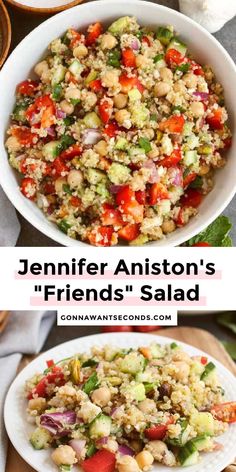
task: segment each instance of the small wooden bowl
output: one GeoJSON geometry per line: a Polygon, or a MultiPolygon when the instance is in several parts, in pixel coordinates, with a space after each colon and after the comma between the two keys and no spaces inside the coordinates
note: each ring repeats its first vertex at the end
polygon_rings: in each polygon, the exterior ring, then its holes
{"type": "Polygon", "coordinates": [[[7,56],[9,49],[11,41],[11,25],[9,16],[6,8],[2,2],[2,0],[0,0],[0,67],[2,66],[7,56]]]}
{"type": "MultiPolygon", "coordinates": [[[[43,7],[44,8],[34,7],[22,4],[20,1],[14,0],[6,0],[10,5],[20,10],[24,10],[26,12],[36,14],[48,14],[48,15],[56,13],[73,7],[84,1],[82,0],[72,0],[67,3],[68,4],[53,7],[49,8],[43,7]]],[[[34,0],[37,2],[36,3],[40,4],[40,0],[34,0]]]]}

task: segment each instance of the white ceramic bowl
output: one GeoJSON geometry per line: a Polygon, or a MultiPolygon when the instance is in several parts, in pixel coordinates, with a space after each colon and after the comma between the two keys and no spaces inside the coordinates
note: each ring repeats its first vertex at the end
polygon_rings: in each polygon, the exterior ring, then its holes
{"type": "MultiPolygon", "coordinates": [[[[81,246],[85,243],[71,239],[61,232],[56,226],[49,222],[36,205],[22,196],[19,190],[16,175],[7,163],[7,155],[4,145],[5,133],[8,126],[9,116],[14,106],[16,85],[29,76],[32,68],[44,54],[50,41],[59,36],[69,27],[84,28],[89,24],[98,20],[108,24],[118,17],[126,15],[134,15],[142,25],[148,25],[152,27],[162,24],[172,24],[187,44],[189,49],[198,61],[212,66],[216,73],[218,79],[224,86],[227,107],[229,111],[232,130],[235,126],[236,116],[236,96],[235,92],[236,74],[236,67],[228,54],[212,35],[196,23],[187,17],[171,9],[152,3],[136,0],[102,0],[87,3],[65,11],[44,22],[26,37],[13,52],[5,64],[0,74],[0,90],[2,91],[0,105],[0,182],[7,195],[19,212],[34,226],[49,237],[65,246],[81,246]]],[[[236,160],[236,139],[228,154],[228,162],[224,169],[217,172],[215,186],[211,193],[205,198],[199,209],[199,215],[191,219],[188,225],[177,230],[161,241],[149,243],[154,246],[179,245],[202,230],[216,218],[224,209],[233,197],[236,191],[236,180],[235,176],[236,160]]]]}

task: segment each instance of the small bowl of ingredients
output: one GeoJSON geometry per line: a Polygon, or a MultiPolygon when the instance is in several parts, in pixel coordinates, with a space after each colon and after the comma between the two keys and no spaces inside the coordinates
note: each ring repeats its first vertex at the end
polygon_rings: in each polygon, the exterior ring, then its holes
{"type": "Polygon", "coordinates": [[[21,9],[30,13],[41,14],[53,14],[67,9],[76,6],[84,0],[41,0],[37,2],[36,0],[21,0],[17,1],[13,0],[7,0],[8,3],[14,7],[21,9]]]}
{"type": "Polygon", "coordinates": [[[9,49],[11,41],[11,25],[9,16],[6,8],[2,2],[1,0],[0,3],[0,67],[2,66],[7,56],[9,49]]]}

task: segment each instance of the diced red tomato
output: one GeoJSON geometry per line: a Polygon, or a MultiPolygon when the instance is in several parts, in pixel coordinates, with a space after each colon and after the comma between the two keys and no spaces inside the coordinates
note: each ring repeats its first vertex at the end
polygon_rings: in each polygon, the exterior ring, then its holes
{"type": "Polygon", "coordinates": [[[103,100],[99,103],[98,108],[99,114],[102,120],[106,125],[110,119],[112,113],[113,107],[112,102],[108,100],[104,99],[101,99],[103,100]]]}
{"type": "Polygon", "coordinates": [[[114,232],[113,228],[108,226],[106,227],[101,226],[96,229],[92,230],[88,235],[88,239],[91,244],[97,246],[111,246],[112,244],[112,240],[114,232]]]}
{"type": "Polygon", "coordinates": [[[111,332],[131,332],[133,331],[133,327],[131,326],[103,326],[102,328],[102,332],[106,333],[111,332]]]}
{"type": "Polygon", "coordinates": [[[105,226],[121,226],[124,224],[121,213],[120,212],[118,209],[110,208],[106,208],[106,205],[103,205],[103,211],[101,217],[102,224],[105,226]]]}
{"type": "Polygon", "coordinates": [[[77,156],[80,156],[82,152],[82,148],[76,144],[74,144],[72,145],[61,153],[59,157],[63,160],[69,161],[72,159],[77,156]]]}
{"type": "Polygon", "coordinates": [[[84,472],[93,472],[97,471],[102,472],[115,472],[116,460],[115,454],[114,454],[106,449],[103,448],[94,454],[92,457],[85,460],[81,463],[81,466],[84,472]]]}
{"type": "Polygon", "coordinates": [[[159,128],[161,131],[165,131],[167,130],[171,133],[180,133],[184,130],[183,129],[185,123],[185,119],[183,115],[172,115],[172,116],[165,120],[159,123],[159,128]]]}
{"type": "Polygon", "coordinates": [[[89,26],[88,31],[88,33],[85,42],[87,46],[90,46],[94,44],[98,38],[102,33],[102,26],[100,22],[97,22],[89,26]]]}
{"type": "Polygon", "coordinates": [[[179,226],[183,226],[185,224],[184,217],[184,212],[182,208],[180,208],[180,209],[177,216],[175,220],[178,227],[179,226]]]}
{"type": "Polygon", "coordinates": [[[20,190],[25,197],[31,200],[34,200],[35,194],[36,196],[37,187],[36,183],[34,179],[30,177],[25,177],[21,182],[20,190]]]}
{"type": "Polygon", "coordinates": [[[100,79],[96,79],[92,81],[89,84],[89,88],[90,88],[96,93],[102,90],[103,89],[102,84],[100,79]]]}
{"type": "Polygon", "coordinates": [[[122,239],[126,240],[127,241],[132,241],[138,237],[139,233],[139,225],[137,224],[128,224],[118,231],[118,236],[122,239]]]}
{"type": "Polygon", "coordinates": [[[148,45],[150,48],[151,44],[151,40],[146,36],[143,36],[142,39],[142,43],[144,43],[148,45]]]}
{"type": "Polygon", "coordinates": [[[196,179],[197,174],[193,172],[191,172],[185,177],[184,178],[183,183],[183,187],[185,188],[196,179]]]}
{"type": "Polygon", "coordinates": [[[61,158],[60,156],[53,161],[51,169],[51,175],[58,177],[62,175],[62,174],[66,172],[68,173],[68,168],[61,158]]]}
{"type": "Polygon", "coordinates": [[[76,46],[81,40],[81,34],[75,30],[71,29],[70,30],[70,34],[72,37],[71,41],[70,42],[69,47],[72,49],[74,49],[76,46]]]}
{"type": "Polygon", "coordinates": [[[136,67],[136,57],[132,49],[131,48],[127,48],[122,50],[122,65],[123,63],[124,67],[128,67],[132,68],[136,67]]]}
{"type": "Polygon", "coordinates": [[[33,81],[29,79],[18,84],[16,89],[16,93],[21,95],[28,96],[32,96],[37,91],[39,86],[39,82],[37,81],[33,81]]]}
{"type": "Polygon", "coordinates": [[[132,200],[135,201],[135,193],[131,188],[130,186],[126,185],[118,192],[117,191],[116,198],[116,204],[118,205],[126,203],[132,201],[132,200]]]}
{"type": "Polygon", "coordinates": [[[48,360],[47,362],[46,360],[47,367],[50,368],[54,366],[55,364],[53,360],[48,360]]]}
{"type": "Polygon", "coordinates": [[[42,378],[39,382],[32,390],[28,395],[28,399],[32,399],[35,395],[45,398],[47,395],[47,388],[49,384],[54,384],[58,386],[61,386],[65,384],[65,380],[63,371],[60,367],[55,365],[47,375],[42,378]]]}
{"type": "Polygon", "coordinates": [[[212,110],[211,115],[213,116],[207,116],[206,121],[209,124],[210,128],[215,130],[219,130],[223,129],[224,125],[222,121],[222,117],[223,111],[222,113],[222,108],[217,108],[219,109],[212,110]]]}
{"type": "Polygon", "coordinates": [[[204,356],[202,356],[201,359],[201,363],[202,365],[206,365],[208,362],[208,358],[204,356]]]}
{"type": "Polygon", "coordinates": [[[105,126],[103,133],[109,136],[110,137],[115,137],[118,132],[120,129],[117,123],[113,121],[111,122],[105,126]]]}
{"type": "Polygon", "coordinates": [[[165,424],[161,425],[157,425],[147,429],[144,432],[145,436],[150,440],[162,440],[165,436],[167,432],[167,425],[165,424]]]}
{"type": "Polygon", "coordinates": [[[135,326],[134,330],[140,332],[147,333],[145,332],[150,332],[160,329],[160,326],[150,326],[146,325],[148,326],[135,326]]]}
{"type": "Polygon", "coordinates": [[[127,202],[125,203],[120,206],[120,211],[126,215],[128,215],[132,217],[135,223],[141,223],[143,219],[144,207],[144,206],[139,204],[136,200],[131,200],[133,201],[127,202]]]}
{"type": "Polygon", "coordinates": [[[119,78],[119,81],[123,92],[128,93],[131,89],[136,88],[142,93],[143,92],[145,88],[144,87],[136,76],[130,77],[128,77],[127,73],[122,73],[119,78]]]}
{"type": "Polygon", "coordinates": [[[228,403],[218,404],[220,405],[215,405],[211,410],[212,415],[218,420],[221,421],[228,423],[232,423],[236,422],[236,402],[226,402],[228,403]]]}
{"type": "Polygon", "coordinates": [[[182,153],[180,149],[178,148],[176,149],[174,149],[170,156],[166,156],[165,158],[158,162],[158,165],[160,165],[167,168],[175,166],[179,163],[182,158],[182,153]]]}
{"type": "Polygon", "coordinates": [[[203,197],[202,193],[198,190],[189,188],[181,198],[181,203],[183,207],[192,207],[196,208],[197,207],[201,204],[203,197]]]}
{"type": "Polygon", "coordinates": [[[201,65],[192,60],[190,60],[190,68],[193,72],[196,75],[200,76],[204,76],[205,74],[203,69],[201,65]]]}
{"type": "Polygon", "coordinates": [[[80,198],[76,196],[72,196],[70,199],[70,202],[73,207],[79,207],[81,203],[81,199],[80,198]]]}
{"type": "Polygon", "coordinates": [[[55,107],[54,103],[50,97],[49,95],[44,95],[44,96],[37,98],[34,103],[30,105],[26,111],[25,115],[30,124],[33,125],[37,122],[37,123],[40,122],[43,128],[47,128],[54,124],[55,107]],[[39,115],[39,119],[37,121],[37,115],[39,115]]]}
{"type": "Polygon", "coordinates": [[[160,183],[154,183],[156,184],[152,184],[149,190],[149,203],[150,205],[154,205],[160,200],[169,198],[168,190],[167,190],[166,186],[160,183]]]}
{"type": "Polygon", "coordinates": [[[19,125],[19,127],[15,127],[11,129],[11,133],[17,140],[22,146],[31,146],[37,142],[38,140],[38,136],[36,135],[38,134],[32,133],[30,129],[24,126],[20,127],[19,125]]]}
{"type": "Polygon", "coordinates": [[[193,243],[192,247],[211,247],[211,244],[210,244],[206,242],[199,242],[194,244],[193,243]]]}
{"type": "Polygon", "coordinates": [[[49,182],[46,181],[43,185],[43,193],[46,195],[50,195],[55,193],[55,187],[54,183],[49,181],[49,182]]]}
{"type": "Polygon", "coordinates": [[[178,65],[179,65],[184,62],[185,58],[180,52],[174,49],[170,49],[166,52],[165,56],[165,60],[170,67],[175,67],[178,65]]]}
{"type": "Polygon", "coordinates": [[[140,190],[135,192],[135,197],[139,204],[141,204],[145,205],[146,203],[147,194],[145,190],[140,190]]]}

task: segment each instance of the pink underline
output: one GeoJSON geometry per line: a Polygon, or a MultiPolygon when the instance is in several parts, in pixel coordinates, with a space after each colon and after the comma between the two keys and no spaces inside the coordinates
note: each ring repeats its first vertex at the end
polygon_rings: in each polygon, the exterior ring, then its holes
{"type": "Polygon", "coordinates": [[[151,306],[155,307],[160,306],[206,306],[207,300],[205,296],[200,297],[199,301],[144,301],[137,297],[129,297],[125,300],[118,302],[120,301],[67,301],[63,298],[60,302],[55,297],[51,297],[49,301],[45,301],[42,297],[32,296],[30,299],[30,304],[33,306],[88,306],[98,306],[98,307],[106,305],[113,307],[118,305],[122,311],[122,306],[151,306]]]}
{"type": "Polygon", "coordinates": [[[178,280],[222,280],[222,271],[218,270],[212,275],[206,275],[204,271],[199,271],[199,275],[188,275],[184,274],[182,275],[163,275],[165,274],[157,275],[129,275],[123,274],[115,276],[112,271],[106,271],[104,275],[96,274],[98,275],[91,275],[87,274],[83,275],[42,275],[35,275],[29,274],[23,275],[19,275],[17,271],[15,273],[15,279],[22,280],[46,280],[50,279],[59,280],[87,280],[91,279],[94,280],[98,279],[109,280],[124,280],[132,279],[136,280],[140,279],[144,280],[147,279],[178,280]]]}

